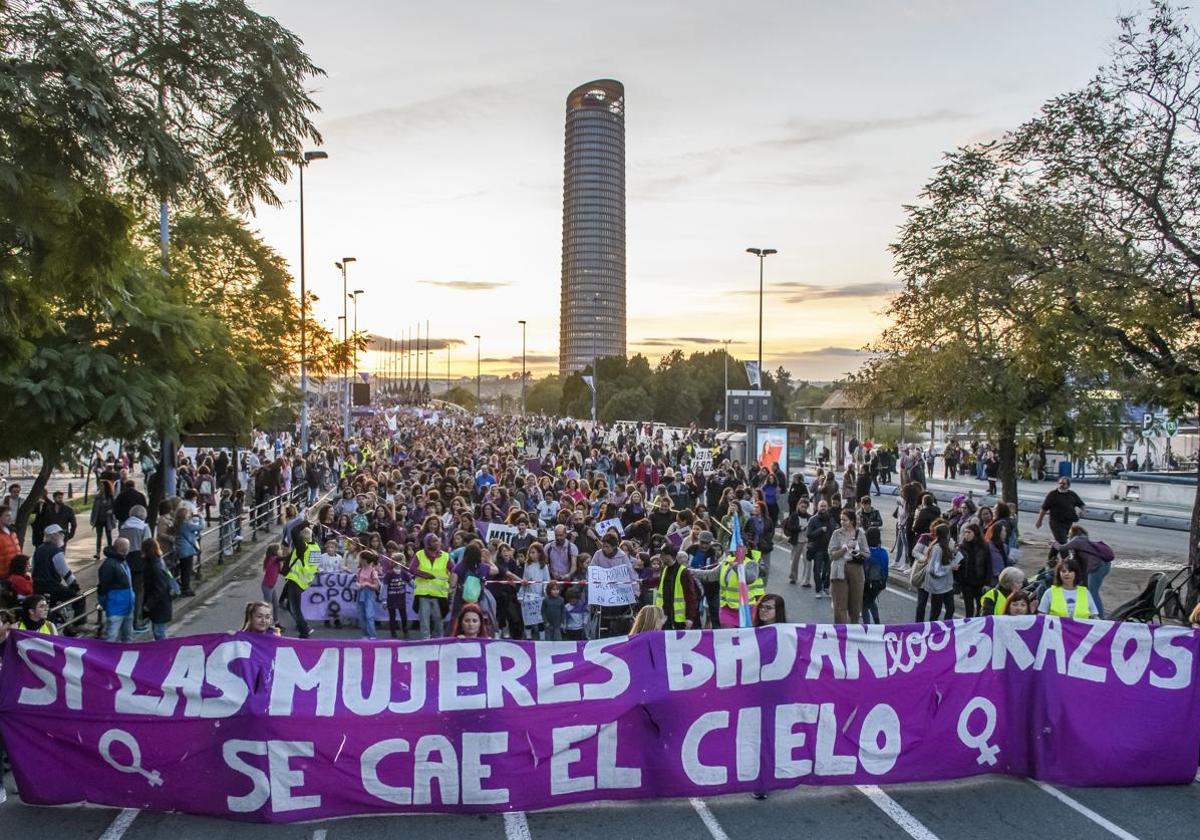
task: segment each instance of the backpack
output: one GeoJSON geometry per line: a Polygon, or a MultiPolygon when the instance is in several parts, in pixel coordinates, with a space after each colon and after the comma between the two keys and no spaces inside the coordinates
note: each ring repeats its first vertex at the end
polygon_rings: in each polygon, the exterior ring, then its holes
{"type": "Polygon", "coordinates": [[[477,603],[482,595],[482,584],[480,578],[474,575],[467,575],[463,583],[462,592],[462,600],[467,603],[477,603]]]}
{"type": "Polygon", "coordinates": [[[1104,562],[1110,562],[1114,560],[1115,556],[1114,552],[1108,544],[1102,541],[1094,540],[1090,540],[1090,550],[1104,562]]]}
{"type": "Polygon", "coordinates": [[[910,583],[914,588],[918,589],[922,588],[926,578],[927,569],[931,553],[927,546],[925,550],[919,557],[915,557],[913,565],[910,572],[909,579],[910,583]]]}

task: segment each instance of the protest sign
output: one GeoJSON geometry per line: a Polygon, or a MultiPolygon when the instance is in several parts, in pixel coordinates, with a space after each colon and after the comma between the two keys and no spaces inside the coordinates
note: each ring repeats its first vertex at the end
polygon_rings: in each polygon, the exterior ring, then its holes
{"type": "Polygon", "coordinates": [[[515,538],[519,534],[517,527],[498,523],[489,523],[486,535],[486,539],[489,543],[493,538],[512,546],[515,538]]]}
{"type": "Polygon", "coordinates": [[[543,474],[543,468],[541,460],[537,458],[525,459],[526,472],[539,477],[543,474]]]}
{"type": "MultiPolygon", "coordinates": [[[[354,584],[356,575],[349,572],[318,572],[309,587],[301,593],[301,612],[306,620],[348,620],[357,618],[357,588],[354,584]]],[[[381,590],[376,611],[377,619],[386,618],[385,595],[381,590]]]]}
{"type": "Polygon", "coordinates": [[[703,471],[707,472],[712,470],[712,454],[710,450],[703,448],[697,448],[692,457],[691,462],[691,466],[694,471],[703,471]]]}
{"type": "Polygon", "coordinates": [[[785,789],[800,785],[880,785],[1001,774],[1075,786],[1187,785],[1193,781],[1200,744],[1197,677],[1200,636],[1185,627],[1065,620],[1040,616],[990,617],[916,625],[788,625],[715,631],[668,631],[586,643],[442,640],[423,642],[302,641],[252,633],[198,635],[133,645],[14,631],[4,648],[0,684],[0,729],[23,801],[37,805],[86,804],[199,814],[255,822],[309,821],[380,812],[508,812],[611,799],[711,796],[785,789]]]}
{"type": "Polygon", "coordinates": [[[606,520],[595,523],[595,531],[602,539],[610,529],[615,529],[619,535],[624,536],[624,527],[619,517],[606,520]]]}
{"type": "Polygon", "coordinates": [[[590,565],[587,570],[588,596],[588,605],[609,607],[614,606],[626,606],[636,603],[637,595],[635,590],[636,574],[630,565],[622,565],[611,568],[602,568],[590,565]]]}

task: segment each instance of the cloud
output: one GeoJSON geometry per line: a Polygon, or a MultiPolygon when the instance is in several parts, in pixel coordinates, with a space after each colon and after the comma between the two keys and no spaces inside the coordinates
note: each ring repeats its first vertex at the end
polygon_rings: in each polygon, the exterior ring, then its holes
{"type": "MultiPolygon", "coordinates": [[[[395,342],[395,348],[398,350],[405,339],[388,337],[376,334],[372,334],[367,337],[367,350],[386,351],[392,349],[388,342],[395,342]]],[[[440,338],[432,337],[427,340],[430,351],[443,350],[447,347],[458,347],[466,344],[465,340],[454,338],[440,338]]],[[[423,335],[420,340],[420,348],[424,351],[426,344],[426,339],[423,335]]]]}
{"type": "Polygon", "coordinates": [[[488,281],[453,280],[419,280],[419,284],[464,291],[486,291],[511,286],[510,282],[488,281]]]}
{"type": "MultiPolygon", "coordinates": [[[[839,286],[828,286],[796,281],[782,281],[769,285],[764,293],[771,296],[782,294],[785,302],[791,304],[799,304],[817,300],[860,299],[889,296],[898,292],[900,288],[893,282],[864,282],[844,284],[839,286]]],[[[727,292],[734,295],[749,296],[758,296],[758,291],[754,289],[738,289],[727,292]]]]}
{"type": "MultiPolygon", "coordinates": [[[[525,361],[527,365],[557,363],[559,359],[558,354],[526,354],[525,361]]],[[[507,357],[501,357],[483,358],[481,363],[498,364],[521,364],[522,360],[522,356],[518,355],[507,357]]]]}
{"type": "Polygon", "coordinates": [[[708,345],[720,344],[722,340],[717,338],[691,337],[665,338],[654,338],[648,338],[638,341],[629,342],[636,346],[659,347],[670,347],[681,344],[708,345]]]}
{"type": "MultiPolygon", "coordinates": [[[[745,144],[693,151],[645,162],[643,171],[654,174],[638,179],[636,170],[630,180],[631,189],[642,195],[663,193],[717,175],[737,159],[772,152],[784,152],[815,145],[843,144],[853,139],[878,133],[959,122],[972,119],[974,114],[950,109],[940,109],[913,115],[862,120],[789,121],[780,135],[745,144]]],[[[777,166],[778,175],[746,181],[760,186],[809,187],[841,185],[863,175],[861,167],[831,166],[818,169],[809,168],[790,172],[777,166]]]]}

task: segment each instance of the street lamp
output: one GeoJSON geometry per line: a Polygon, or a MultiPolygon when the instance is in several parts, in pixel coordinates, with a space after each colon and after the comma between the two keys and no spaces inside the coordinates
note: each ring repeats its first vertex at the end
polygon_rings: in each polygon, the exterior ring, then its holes
{"type": "Polygon", "coordinates": [[[477,334],[473,336],[477,342],[477,411],[481,411],[481,370],[480,366],[481,360],[481,336],[477,334]]]}
{"type": "Polygon", "coordinates": [[[353,390],[353,384],[358,374],[357,367],[357,335],[358,331],[357,322],[357,307],[358,297],[365,291],[357,288],[349,296],[353,303],[353,330],[352,335],[353,359],[347,398],[347,424],[349,424],[351,397],[353,390]]]}
{"type": "MultiPolygon", "coordinates": [[[[349,314],[347,310],[347,266],[351,263],[356,261],[356,257],[345,257],[339,262],[335,262],[335,266],[341,271],[343,282],[343,318],[346,323],[346,336],[349,340],[349,314]]],[[[347,365],[344,360],[343,367],[343,379],[342,386],[344,406],[344,425],[343,436],[348,440],[350,428],[350,402],[348,373],[346,369],[347,365]]],[[[349,349],[348,343],[346,349],[349,349]]]]}
{"type": "MultiPolygon", "coordinates": [[[[338,328],[338,333],[341,337],[343,345],[345,344],[347,339],[346,332],[347,327],[346,322],[347,320],[345,316],[337,316],[338,328]]],[[[333,401],[331,398],[330,403],[330,407],[332,408],[333,401]]],[[[339,403],[340,401],[340,393],[342,389],[339,389],[339,403]]]]}
{"type": "Polygon", "coordinates": [[[276,150],[275,155],[295,160],[298,165],[300,222],[300,295],[301,307],[300,330],[300,383],[302,399],[300,423],[300,447],[302,453],[307,454],[309,447],[309,416],[306,353],[306,292],[305,247],[304,184],[304,170],[311,161],[328,159],[327,153],[319,150],[306,151],[299,154],[285,150],[276,150]]]}
{"type": "Polygon", "coordinates": [[[526,327],[527,323],[525,319],[518,321],[522,328],[522,366],[521,389],[521,394],[522,416],[526,416],[526,327]]]}
{"type": "Polygon", "coordinates": [[[597,336],[600,322],[599,307],[600,295],[596,293],[593,297],[594,311],[594,321],[592,334],[593,351],[592,396],[591,417],[593,424],[593,436],[595,433],[595,426],[597,419],[598,377],[598,367],[597,336]]]}
{"type": "Polygon", "coordinates": [[[760,382],[762,383],[763,369],[763,265],[766,257],[778,253],[776,249],[746,248],[747,252],[759,257],[760,267],[759,310],[758,363],[760,382]]]}
{"type": "Polygon", "coordinates": [[[726,339],[721,342],[724,346],[724,397],[722,410],[723,424],[724,431],[728,431],[728,362],[729,356],[728,351],[728,347],[730,340],[726,339]]]}

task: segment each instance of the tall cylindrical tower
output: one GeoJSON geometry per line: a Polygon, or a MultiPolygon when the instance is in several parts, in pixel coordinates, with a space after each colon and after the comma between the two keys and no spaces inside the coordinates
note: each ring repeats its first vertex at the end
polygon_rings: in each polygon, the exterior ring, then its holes
{"type": "Polygon", "coordinates": [[[600,358],[626,355],[625,183],[624,88],[620,82],[604,78],[580,86],[568,94],[566,112],[560,314],[560,373],[564,376],[590,365],[594,355],[600,358]]]}

